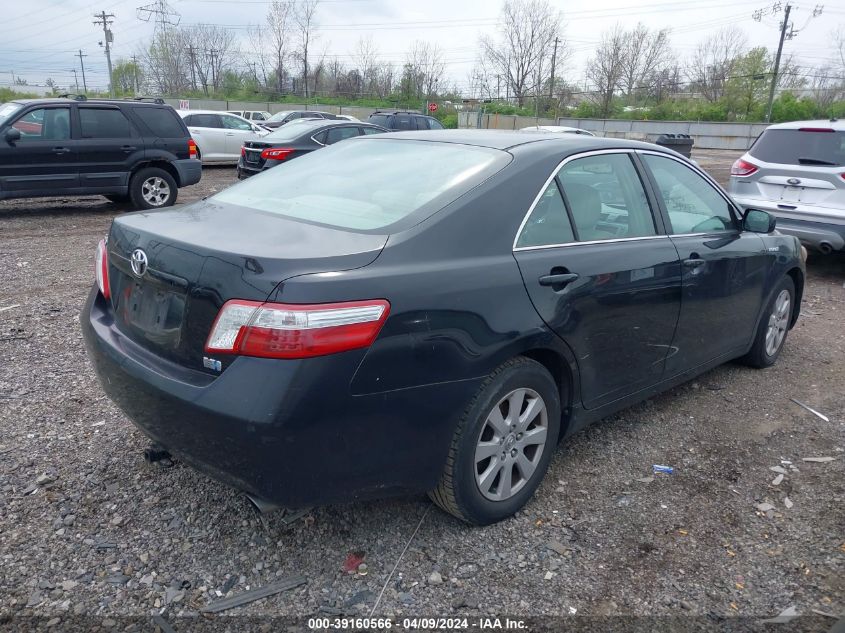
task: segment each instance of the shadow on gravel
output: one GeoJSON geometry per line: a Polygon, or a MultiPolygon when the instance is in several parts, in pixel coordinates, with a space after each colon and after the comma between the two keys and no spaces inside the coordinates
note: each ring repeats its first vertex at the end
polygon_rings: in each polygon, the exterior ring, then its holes
{"type": "Polygon", "coordinates": [[[6,218],[57,216],[82,212],[94,214],[112,215],[119,212],[128,212],[134,210],[129,204],[115,204],[98,196],[91,197],[52,199],[38,199],[34,202],[30,200],[17,200],[0,203],[0,221],[6,218]]]}

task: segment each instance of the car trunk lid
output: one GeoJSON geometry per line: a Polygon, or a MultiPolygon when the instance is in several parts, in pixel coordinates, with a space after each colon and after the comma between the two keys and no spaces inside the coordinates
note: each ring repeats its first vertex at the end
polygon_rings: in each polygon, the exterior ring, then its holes
{"type": "Polygon", "coordinates": [[[129,214],[114,220],[108,243],[110,299],[117,327],[130,339],[163,358],[190,368],[203,370],[203,347],[220,307],[230,298],[264,301],[279,283],[296,275],[345,270],[366,266],[377,258],[387,239],[385,235],[357,233],[294,220],[260,211],[209,201],[204,201],[178,209],[157,212],[129,214]],[[146,263],[133,265],[133,253],[144,252],[135,258],[146,263]]]}

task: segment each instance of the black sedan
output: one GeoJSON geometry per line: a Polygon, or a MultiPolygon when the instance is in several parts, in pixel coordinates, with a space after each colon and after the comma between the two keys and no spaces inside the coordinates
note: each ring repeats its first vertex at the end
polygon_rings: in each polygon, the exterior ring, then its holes
{"type": "Polygon", "coordinates": [[[383,133],[389,131],[382,127],[362,122],[314,120],[296,120],[258,140],[245,141],[237,167],[238,178],[242,179],[340,141],[359,136],[383,133]]]}
{"type": "Polygon", "coordinates": [[[778,234],[768,213],[751,209],[743,215],[713,179],[678,154],[651,144],[573,135],[547,136],[481,131],[432,131],[380,134],[341,143],[179,209],[119,216],[97,251],[96,282],[80,318],[88,351],[106,392],[147,436],[198,468],[264,502],[291,507],[426,491],[441,508],[473,524],[488,524],[513,514],[528,501],[543,477],[557,444],[586,425],[735,358],[757,368],[775,363],[797,318],[806,274],[797,238],[778,234]]]}

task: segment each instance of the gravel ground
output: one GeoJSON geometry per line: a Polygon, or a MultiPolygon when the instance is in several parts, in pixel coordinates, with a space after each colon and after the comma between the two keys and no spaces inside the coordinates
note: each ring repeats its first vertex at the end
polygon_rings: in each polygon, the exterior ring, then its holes
{"type": "MultiPolygon", "coordinates": [[[[435,509],[424,497],[317,508],[288,525],[279,514],[256,516],[245,498],[181,464],[147,465],[141,455],[148,442],[103,395],[85,358],[77,316],[91,283],[94,247],[119,209],[97,197],[53,201],[0,202],[0,623],[19,631],[22,616],[42,616],[41,624],[82,614],[98,617],[97,626],[120,626],[121,617],[163,613],[180,632],[182,617],[221,597],[260,587],[291,574],[302,574],[308,583],[229,612],[250,615],[370,614],[486,615],[568,615],[567,628],[594,621],[581,615],[672,615],[737,618],[771,617],[793,605],[800,614],[845,612],[845,317],[845,257],[811,258],[802,315],[777,365],[761,372],[730,364],[591,427],[561,447],[535,499],[516,517],[483,529],[468,527],[435,509]],[[367,573],[344,573],[348,555],[362,554],[367,573]],[[831,418],[827,423],[789,401],[803,401],[831,418]],[[675,474],[652,477],[652,464],[673,465],[675,474]],[[806,462],[806,457],[833,457],[831,462],[806,462]]],[[[182,203],[199,198],[234,182],[233,168],[206,168],[201,184],[179,192],[182,203]]],[[[698,161],[723,182],[736,153],[699,152],[698,161]]],[[[832,626],[834,620],[818,614],[806,627],[832,626]]]]}

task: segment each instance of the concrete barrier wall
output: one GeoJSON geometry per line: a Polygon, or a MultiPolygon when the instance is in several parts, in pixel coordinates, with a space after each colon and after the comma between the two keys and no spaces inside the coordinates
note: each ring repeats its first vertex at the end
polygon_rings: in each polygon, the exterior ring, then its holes
{"type": "Polygon", "coordinates": [[[696,147],[707,149],[720,149],[742,151],[746,150],[766,127],[764,123],[685,122],[681,121],[649,121],[614,119],[585,119],[561,117],[557,120],[509,115],[484,114],[479,117],[478,112],[462,112],[459,116],[459,127],[513,130],[536,125],[559,125],[575,127],[591,131],[601,136],[653,142],[662,134],[687,134],[693,137],[696,147]]]}

